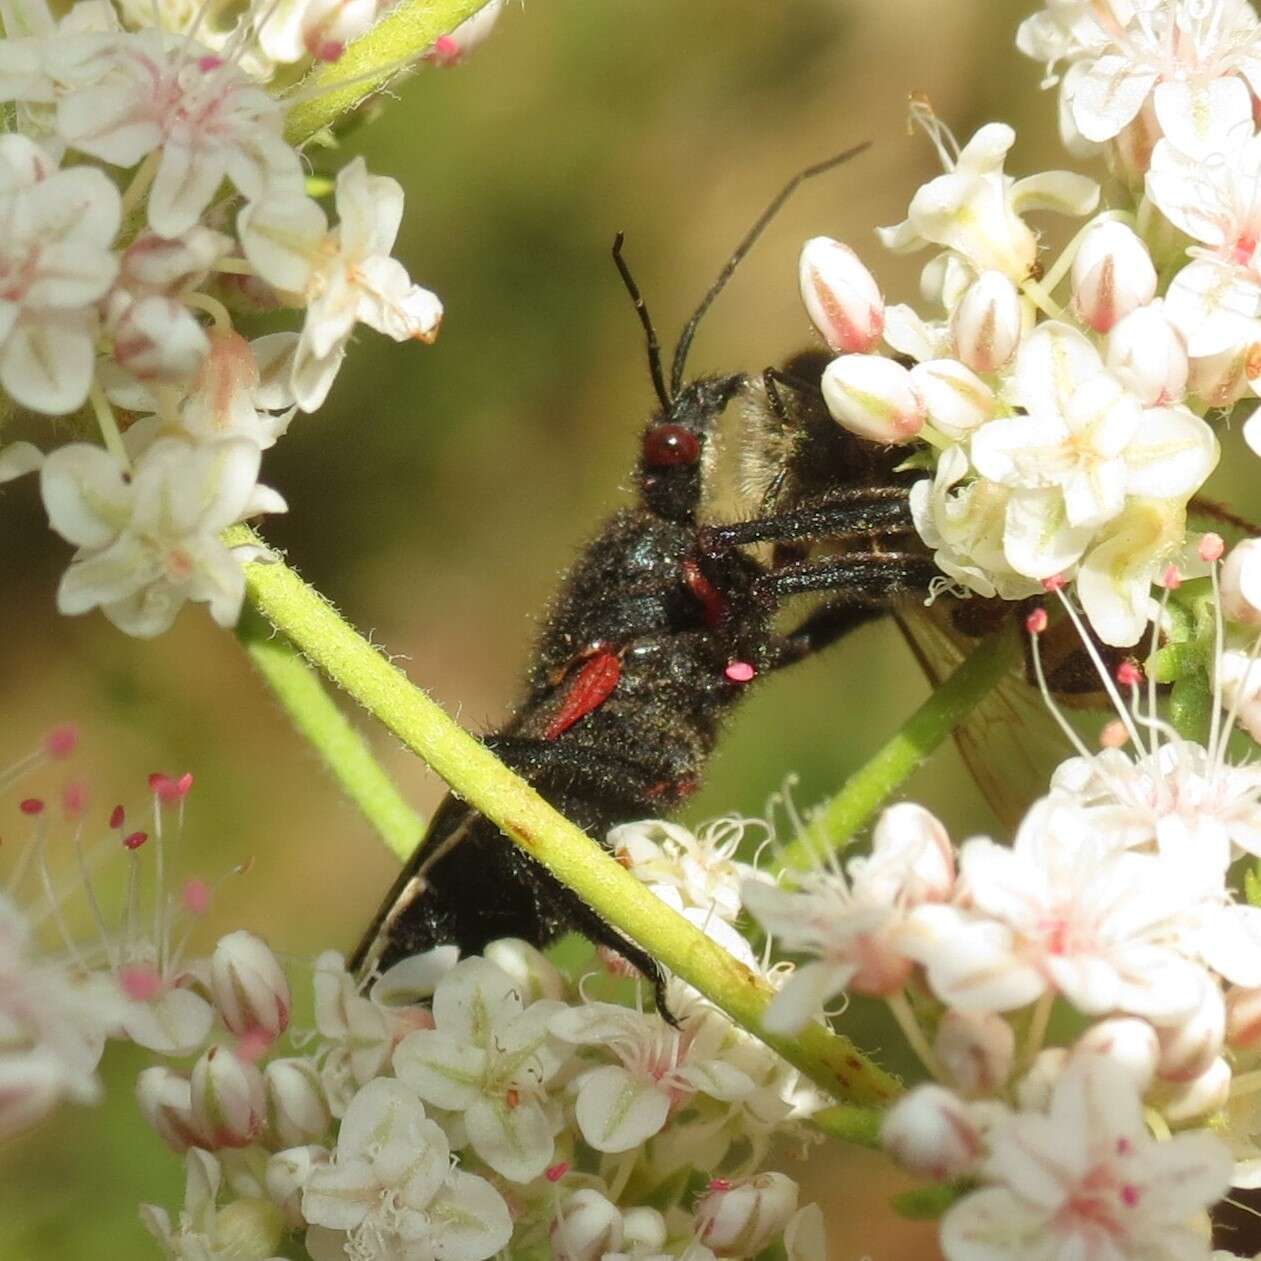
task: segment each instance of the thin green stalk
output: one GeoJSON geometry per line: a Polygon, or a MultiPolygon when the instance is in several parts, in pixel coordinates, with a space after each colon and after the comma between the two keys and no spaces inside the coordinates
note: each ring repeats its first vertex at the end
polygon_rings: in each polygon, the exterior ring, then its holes
{"type": "Polygon", "coordinates": [[[301,145],[385,85],[435,43],[483,7],[487,0],[404,0],[386,18],[348,46],[337,60],[321,63],[304,78],[294,92],[301,100],[287,113],[286,138],[293,145],[301,145]]]}
{"type": "Polygon", "coordinates": [[[291,642],[254,609],[246,606],[236,632],[249,657],[299,731],[314,747],[339,785],[376,830],[392,853],[403,862],[412,853],[423,831],[424,822],[403,797],[374,756],[365,739],[340,710],[315,673],[291,642]]]}
{"type": "MultiPolygon", "coordinates": [[[[813,1023],[796,1037],[777,1036],[762,1029],[762,1016],[774,993],[764,981],[659,900],[594,841],[562,815],[451,718],[340,616],[328,601],[282,562],[248,564],[245,567],[249,601],[322,671],[422,757],[444,780],[611,923],[821,1086],[843,1100],[866,1103],[888,1101],[900,1091],[900,1083],[866,1057],[849,1040],[813,1023]]],[[[229,545],[261,543],[247,527],[235,527],[225,535],[229,545]]]]}
{"type": "Polygon", "coordinates": [[[1014,625],[1009,625],[985,638],[900,729],[813,817],[804,835],[787,845],[779,856],[780,869],[806,870],[816,865],[823,855],[843,849],[907,778],[912,774],[1019,660],[1020,644],[1014,625]]]}
{"type": "Polygon", "coordinates": [[[838,1104],[815,1113],[810,1119],[813,1125],[830,1136],[846,1142],[874,1149],[880,1149],[880,1131],[884,1116],[883,1109],[846,1104],[838,1104]]]}

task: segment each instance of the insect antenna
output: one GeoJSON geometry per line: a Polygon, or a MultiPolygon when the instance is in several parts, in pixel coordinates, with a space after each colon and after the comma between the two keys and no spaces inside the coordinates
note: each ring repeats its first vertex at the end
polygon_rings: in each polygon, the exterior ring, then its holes
{"type": "Polygon", "coordinates": [[[661,356],[661,346],[645,302],[622,253],[624,233],[619,232],[615,237],[612,249],[613,259],[645,332],[650,370],[655,391],[665,411],[669,411],[671,403],[670,395],[666,388],[661,356]]]}
{"type": "Polygon", "coordinates": [[[795,174],[772,200],[742,239],[684,328],[676,347],[672,363],[671,388],[676,393],[681,387],[688,354],[698,325],[712,303],[728,282],[736,269],[768,225],[800,184],[845,162],[868,148],[871,142],[867,141],[844,151],[822,162],[806,167],[795,174]]]}

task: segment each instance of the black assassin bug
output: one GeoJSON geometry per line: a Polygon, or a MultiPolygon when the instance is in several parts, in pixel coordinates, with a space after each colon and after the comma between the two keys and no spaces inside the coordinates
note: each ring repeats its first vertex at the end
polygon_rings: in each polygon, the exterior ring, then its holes
{"type": "MultiPolygon", "coordinates": [[[[617,823],[669,811],[694,791],[721,724],[751,679],[806,657],[887,608],[896,595],[926,588],[938,572],[923,553],[875,550],[873,538],[908,533],[910,526],[905,486],[837,484],[835,472],[851,442],[829,418],[826,430],[807,424],[808,440],[828,444],[829,484],[793,488],[790,509],[768,512],[756,521],[715,529],[698,522],[714,431],[729,403],[756,385],[743,373],[684,380],[687,356],[699,322],[761,233],[799,184],[855,156],[862,146],[801,171],[789,181],[748,231],[687,323],[678,341],[667,386],[657,334],[616,238],[612,256],[646,335],[650,375],[660,406],[643,431],[636,475],[638,502],[612,516],[568,572],[549,610],[526,677],[525,696],[508,723],[485,739],[485,744],[573,821],[600,840],[617,823]],[[781,558],[767,565],[740,551],[739,544],[756,541],[791,543],[820,534],[869,544],[822,560],[781,558]],[[807,592],[831,593],[830,599],[787,633],[776,632],[773,618],[788,598],[807,592]]],[[[445,799],[350,960],[352,968],[368,973],[443,942],[475,954],[495,939],[512,935],[541,946],[572,929],[618,952],[663,991],[658,965],[471,807],[452,795],[445,799]]],[[[785,430],[793,429],[783,382],[806,387],[769,369],[762,380],[771,408],[784,410],[785,430]]],[[[852,439],[856,474],[868,468],[861,444],[852,439]]]]}

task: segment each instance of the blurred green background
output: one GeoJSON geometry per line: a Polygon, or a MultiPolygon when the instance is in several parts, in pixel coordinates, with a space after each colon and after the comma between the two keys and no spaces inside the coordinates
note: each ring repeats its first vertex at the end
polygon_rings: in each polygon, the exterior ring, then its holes
{"type": "MultiPolygon", "coordinates": [[[[446,325],[432,349],[361,335],[324,411],[298,420],[265,462],[265,480],[287,496],[291,514],[267,522],[267,538],[468,727],[485,731],[508,712],[540,612],[563,567],[606,512],[624,500],[637,432],[652,402],[639,328],[607,256],[617,229],[659,326],[669,342],[754,216],[793,170],[865,138],[876,142],[868,155],[803,189],[775,223],[705,321],[692,356],[691,372],[761,369],[804,345],[810,332],[796,296],[795,257],[804,237],[826,232],[863,248],[892,300],[913,300],[920,260],[881,256],[870,229],[901,219],[913,189],[936,171],[933,150],[904,123],[908,93],[925,93],[962,139],[990,118],[1011,120],[1021,134],[1010,169],[1020,174],[1064,164],[1054,136],[1054,99],[1037,91],[1041,70],[1013,50],[1015,23],[1035,5],[956,0],[540,0],[510,7],[491,42],[456,70],[426,70],[398,89],[398,100],[348,146],[408,187],[408,211],[397,256],[446,302],[446,325]]],[[[0,765],[18,758],[53,722],[70,717],[82,724],[82,765],[99,805],[143,800],[146,772],[192,770],[197,778],[179,867],[213,876],[253,855],[251,874],[224,885],[200,940],[246,925],[300,962],[327,947],[350,948],[396,867],[276,710],[232,638],[192,606],[158,643],[129,641],[98,617],[60,619],[52,595],[69,550],[48,534],[31,484],[6,488],[0,510],[7,545],[0,563],[0,684],[5,716],[0,765]]],[[[70,1109],[0,1154],[0,1261],[157,1256],[135,1213],[139,1200],[179,1205],[183,1170],[138,1120],[130,1095],[138,1060],[110,1053],[110,1102],[98,1110],[70,1109]]],[[[733,724],[688,817],[762,809],[789,771],[801,777],[796,800],[807,805],[831,791],[890,733],[927,691],[892,625],[879,625],[758,690],[733,724]]],[[[809,1192],[828,1203],[834,1257],[932,1257],[931,1229],[888,1221],[884,1198],[901,1183],[867,1155],[842,1153],[811,1165],[809,1192]]],[[[990,822],[954,752],[948,750],[911,785],[961,836],[990,822]]],[[[368,733],[416,807],[430,811],[444,790],[424,766],[379,730],[368,733]]],[[[879,1043],[886,1031],[861,1024],[857,1036],[879,1043]]]]}

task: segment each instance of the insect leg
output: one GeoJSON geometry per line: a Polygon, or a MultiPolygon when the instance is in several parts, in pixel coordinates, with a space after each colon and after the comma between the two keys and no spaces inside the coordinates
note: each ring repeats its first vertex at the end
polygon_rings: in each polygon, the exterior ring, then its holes
{"type": "Polygon", "coordinates": [[[796,563],[763,574],[754,582],[753,597],[773,606],[794,595],[810,592],[833,591],[840,593],[840,600],[852,605],[881,607],[893,596],[924,591],[941,574],[930,558],[913,553],[853,553],[821,560],[796,563]]]}
{"type": "Polygon", "coordinates": [[[758,542],[787,542],[801,540],[853,538],[871,534],[909,533],[913,528],[907,488],[900,486],[846,488],[835,490],[803,506],[784,512],[735,523],[705,526],[700,532],[700,546],[707,554],[717,554],[729,547],[758,542]]]}

